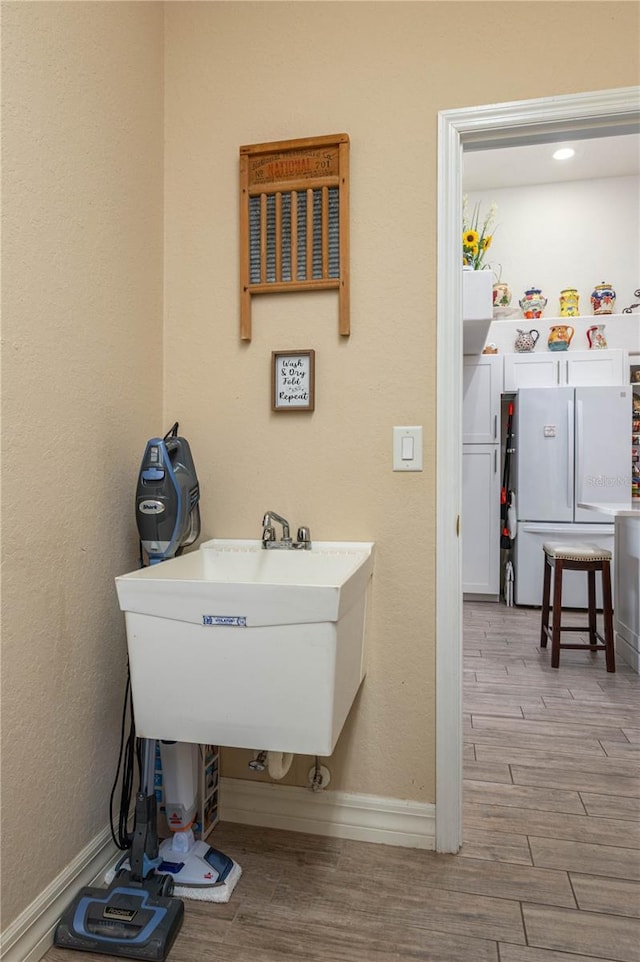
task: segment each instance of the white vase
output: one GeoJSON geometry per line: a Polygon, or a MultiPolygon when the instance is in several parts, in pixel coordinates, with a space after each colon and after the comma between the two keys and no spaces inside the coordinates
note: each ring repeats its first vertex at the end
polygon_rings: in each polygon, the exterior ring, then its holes
{"type": "Polygon", "coordinates": [[[463,320],[491,320],[493,316],[493,273],[489,270],[474,270],[470,268],[463,267],[463,320]]]}

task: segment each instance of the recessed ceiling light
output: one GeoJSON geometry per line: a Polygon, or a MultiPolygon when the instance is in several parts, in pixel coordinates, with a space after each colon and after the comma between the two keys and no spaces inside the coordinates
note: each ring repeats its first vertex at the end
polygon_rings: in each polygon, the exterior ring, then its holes
{"type": "Polygon", "coordinates": [[[575,150],[571,148],[567,147],[565,148],[561,148],[555,151],[553,155],[553,159],[559,160],[563,160],[571,158],[575,155],[575,150]]]}

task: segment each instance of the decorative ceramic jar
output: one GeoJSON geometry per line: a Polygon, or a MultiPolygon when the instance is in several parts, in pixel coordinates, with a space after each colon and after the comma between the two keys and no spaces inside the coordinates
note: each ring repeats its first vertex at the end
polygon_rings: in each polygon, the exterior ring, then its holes
{"type": "Polygon", "coordinates": [[[599,324],[597,325],[593,325],[587,329],[587,336],[589,347],[589,349],[607,349],[607,344],[605,334],[605,324],[599,324]]]}
{"type": "Polygon", "coordinates": [[[560,316],[567,317],[579,316],[579,295],[577,289],[569,288],[561,290],[560,297],[560,316]]]}
{"type": "Polygon", "coordinates": [[[572,338],[575,332],[574,328],[570,325],[556,325],[551,327],[548,339],[548,347],[550,351],[567,351],[572,338]]]}
{"type": "Polygon", "coordinates": [[[613,313],[616,299],[616,293],[610,284],[604,282],[596,286],[591,295],[591,302],[594,314],[597,315],[613,313]]]}
{"type": "Polygon", "coordinates": [[[493,304],[494,308],[505,308],[510,306],[512,298],[512,294],[508,284],[502,282],[498,282],[493,285],[493,304]]]}
{"type": "Polygon", "coordinates": [[[518,335],[514,343],[514,351],[520,353],[525,353],[533,351],[539,337],[539,333],[535,328],[527,332],[517,328],[517,333],[518,335]]]}
{"type": "Polygon", "coordinates": [[[530,319],[536,319],[541,317],[543,311],[547,304],[547,300],[539,289],[533,287],[528,289],[520,300],[519,305],[523,312],[524,317],[530,319]]]}

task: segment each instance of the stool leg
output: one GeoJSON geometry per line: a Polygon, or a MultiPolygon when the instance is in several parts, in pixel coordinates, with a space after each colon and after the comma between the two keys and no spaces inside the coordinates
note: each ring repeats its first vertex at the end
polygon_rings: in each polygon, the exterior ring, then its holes
{"type": "Polygon", "coordinates": [[[549,623],[551,571],[551,563],[545,553],[544,568],[543,593],[542,607],[541,626],[540,645],[543,649],[547,647],[548,636],[547,632],[549,623]]]}
{"type": "Polygon", "coordinates": [[[611,587],[610,566],[609,561],[603,561],[601,573],[602,579],[603,603],[605,654],[607,672],[615,672],[615,657],[613,633],[613,616],[611,587]]]}
{"type": "Polygon", "coordinates": [[[553,609],[552,641],[551,664],[552,668],[558,668],[560,656],[561,624],[562,598],[562,585],[563,563],[561,559],[556,559],[554,566],[553,609]]]}
{"type": "MultiPolygon", "coordinates": [[[[588,612],[589,634],[589,643],[592,647],[597,645],[596,628],[597,630],[596,599],[596,592],[595,571],[588,570],[588,612]]],[[[597,650],[593,647],[592,654],[597,654],[597,650]]]]}

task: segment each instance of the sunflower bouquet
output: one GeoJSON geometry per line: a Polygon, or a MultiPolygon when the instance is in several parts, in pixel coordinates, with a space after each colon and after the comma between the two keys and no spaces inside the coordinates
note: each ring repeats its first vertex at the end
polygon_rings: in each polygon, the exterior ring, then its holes
{"type": "Polygon", "coordinates": [[[468,199],[465,194],[463,198],[463,230],[462,235],[463,257],[463,265],[472,267],[475,271],[483,269],[486,252],[491,245],[493,235],[492,231],[498,206],[493,202],[483,222],[480,221],[480,204],[476,202],[471,216],[469,218],[468,205],[468,199]]]}

